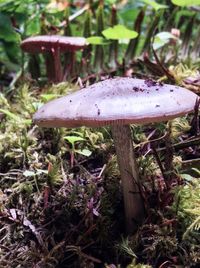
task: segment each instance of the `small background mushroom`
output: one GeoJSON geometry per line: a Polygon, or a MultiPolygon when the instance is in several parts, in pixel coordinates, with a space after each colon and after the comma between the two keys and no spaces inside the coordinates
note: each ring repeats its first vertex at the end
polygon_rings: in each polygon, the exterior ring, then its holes
{"type": "MultiPolygon", "coordinates": [[[[60,54],[66,52],[71,52],[74,56],[75,51],[83,49],[86,45],[86,41],[85,38],[81,37],[70,37],[55,35],[45,35],[43,36],[36,36],[28,38],[23,41],[22,40],[21,46],[22,50],[26,52],[36,54],[41,53],[45,53],[46,65],[47,75],[49,80],[53,82],[57,83],[62,81],[64,76],[61,63],[60,54]]],[[[71,64],[73,65],[73,61],[71,64]]]]}

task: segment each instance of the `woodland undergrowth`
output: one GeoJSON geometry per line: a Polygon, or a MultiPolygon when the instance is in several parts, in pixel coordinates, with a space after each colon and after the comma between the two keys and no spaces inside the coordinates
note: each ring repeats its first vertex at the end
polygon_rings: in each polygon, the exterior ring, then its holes
{"type": "Polygon", "coordinates": [[[45,102],[60,95],[67,94],[74,91],[77,87],[68,83],[62,83],[58,85],[41,89],[33,85],[26,83],[19,86],[8,100],[2,93],[0,96],[1,112],[4,116],[1,120],[0,149],[0,175],[1,179],[0,204],[0,239],[1,243],[0,260],[0,267],[34,267],[67,267],[126,267],[149,267],[144,265],[139,266],[139,262],[155,267],[175,267],[180,264],[184,267],[195,267],[199,261],[200,251],[199,245],[200,209],[199,198],[200,194],[199,181],[200,174],[198,168],[184,169],[184,162],[192,153],[199,154],[198,146],[170,152],[166,146],[166,133],[170,133],[170,140],[172,145],[180,142],[180,136],[184,139],[191,137],[193,116],[176,119],[167,124],[162,123],[143,127],[139,126],[132,126],[133,139],[137,152],[143,186],[143,196],[145,201],[147,216],[144,223],[133,237],[126,237],[124,231],[124,221],[119,172],[117,166],[115,152],[109,128],[93,129],[84,128],[76,129],[41,129],[32,123],[32,114],[45,102]],[[160,161],[164,167],[170,160],[173,166],[173,171],[171,175],[161,172],[159,167],[160,161]],[[161,150],[160,160],[156,159],[157,150],[161,150]]]}

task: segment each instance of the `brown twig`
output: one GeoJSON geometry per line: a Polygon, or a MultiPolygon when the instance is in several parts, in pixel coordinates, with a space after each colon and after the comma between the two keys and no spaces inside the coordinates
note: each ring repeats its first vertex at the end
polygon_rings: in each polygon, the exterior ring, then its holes
{"type": "MultiPolygon", "coordinates": [[[[176,151],[192,146],[200,145],[200,135],[198,135],[198,136],[189,140],[184,141],[174,144],[172,144],[173,147],[175,151],[176,151]]],[[[159,152],[161,152],[166,150],[166,147],[163,147],[156,150],[159,152]]],[[[149,142],[151,142],[150,140],[149,142]]]]}
{"type": "Polygon", "coordinates": [[[151,144],[151,148],[155,158],[160,169],[163,176],[164,179],[165,177],[165,171],[161,161],[158,153],[154,145],[155,144],[151,144]]]}
{"type": "Polygon", "coordinates": [[[152,48],[153,54],[155,58],[156,62],[160,67],[164,73],[170,81],[175,82],[174,76],[170,73],[168,69],[161,63],[154,49],[153,50],[153,46],[152,48]]]}

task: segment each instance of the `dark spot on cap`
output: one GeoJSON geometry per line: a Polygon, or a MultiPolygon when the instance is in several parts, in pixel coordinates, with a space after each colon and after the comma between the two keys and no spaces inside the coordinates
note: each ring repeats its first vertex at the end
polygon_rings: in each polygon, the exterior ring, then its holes
{"type": "Polygon", "coordinates": [[[157,104],[155,107],[157,107],[155,108],[159,107],[161,106],[157,104]]]}
{"type": "Polygon", "coordinates": [[[131,88],[136,92],[140,91],[140,89],[136,87],[131,88]]]}
{"type": "Polygon", "coordinates": [[[97,109],[97,114],[100,115],[100,109],[99,109],[97,104],[95,102],[95,106],[97,109]]]}
{"type": "Polygon", "coordinates": [[[171,89],[170,88],[170,92],[173,92],[175,90],[171,89]]]}
{"type": "Polygon", "coordinates": [[[144,82],[147,86],[148,87],[156,86],[157,84],[157,82],[152,79],[146,79],[144,82]]]}
{"type": "Polygon", "coordinates": [[[69,101],[72,102],[72,100],[69,101]]]}

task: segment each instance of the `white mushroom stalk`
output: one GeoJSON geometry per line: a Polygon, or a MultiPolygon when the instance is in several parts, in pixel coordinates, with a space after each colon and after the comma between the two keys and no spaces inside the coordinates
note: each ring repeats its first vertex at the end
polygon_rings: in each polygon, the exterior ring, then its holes
{"type": "Polygon", "coordinates": [[[121,177],[123,194],[125,212],[126,224],[126,228],[127,232],[134,232],[141,223],[144,217],[144,206],[141,193],[141,187],[139,177],[139,172],[138,167],[135,156],[132,140],[130,126],[128,125],[118,125],[111,127],[113,139],[115,145],[118,163],[121,177]]]}

